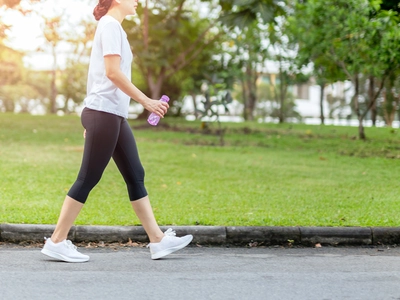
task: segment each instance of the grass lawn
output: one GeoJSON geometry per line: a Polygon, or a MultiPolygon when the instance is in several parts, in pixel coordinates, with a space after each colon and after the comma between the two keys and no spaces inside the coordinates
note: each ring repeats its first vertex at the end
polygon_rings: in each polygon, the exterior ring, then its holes
{"type": "MultiPolygon", "coordinates": [[[[217,136],[202,133],[199,122],[188,122],[172,119],[163,119],[157,128],[146,126],[144,121],[130,121],[139,146],[139,150],[146,173],[146,184],[157,219],[161,225],[292,226],[400,226],[399,180],[400,176],[400,146],[399,131],[387,128],[366,128],[368,141],[364,142],[357,139],[357,128],[345,127],[245,123],[241,124],[223,124],[225,130],[225,146],[221,147],[217,136]]],[[[78,116],[37,116],[6,114],[0,114],[0,223],[55,224],[65,195],[75,179],[79,168],[83,149],[82,129],[78,116]]],[[[75,224],[120,225],[135,225],[139,223],[130,206],[124,182],[115,165],[111,162],[98,185],[92,192],[75,224]]],[[[215,131],[217,124],[210,124],[211,131],[215,131]]]]}

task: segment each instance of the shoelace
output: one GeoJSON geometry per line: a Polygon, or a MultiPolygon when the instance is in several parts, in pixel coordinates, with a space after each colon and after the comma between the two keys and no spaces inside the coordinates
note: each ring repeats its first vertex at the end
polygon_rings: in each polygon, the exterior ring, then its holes
{"type": "Polygon", "coordinates": [[[70,240],[66,240],[65,243],[67,246],[69,248],[73,250],[76,250],[77,248],[75,245],[74,246],[70,240]]]}
{"type": "Polygon", "coordinates": [[[164,235],[167,236],[176,236],[176,234],[175,230],[174,230],[171,228],[168,229],[168,230],[164,232],[164,235]]]}

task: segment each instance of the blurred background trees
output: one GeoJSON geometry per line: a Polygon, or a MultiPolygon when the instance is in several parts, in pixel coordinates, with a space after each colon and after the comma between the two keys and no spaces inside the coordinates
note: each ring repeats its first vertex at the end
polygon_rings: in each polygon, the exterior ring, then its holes
{"type": "MultiPolygon", "coordinates": [[[[360,0],[288,0],[284,1],[264,0],[141,0],[137,15],[123,22],[135,59],[132,68],[132,81],[150,97],[157,99],[165,92],[170,96],[172,107],[169,113],[179,116],[185,103],[191,98],[194,116],[198,117],[197,112],[204,101],[203,84],[217,85],[233,96],[232,104],[241,102],[241,113],[244,120],[264,120],[268,118],[283,122],[302,119],[297,109],[295,87],[307,84],[318,86],[320,91],[320,120],[323,125],[327,117],[332,119],[334,111],[350,105],[352,111],[345,117],[358,119],[359,125],[359,137],[365,139],[364,124],[367,118],[374,124],[381,118],[389,127],[399,118],[400,70],[400,42],[399,17],[400,7],[398,1],[360,0]],[[337,82],[348,82],[347,92],[352,94],[351,101],[326,91],[337,82]]],[[[68,17],[63,11],[57,10],[51,15],[41,12],[42,5],[53,5],[51,0],[0,0],[0,21],[13,10],[28,18],[33,15],[42,17],[42,45],[35,50],[46,54],[50,67],[39,69],[27,65],[25,58],[33,53],[15,48],[9,38],[13,23],[0,22],[0,110],[5,111],[33,112],[38,105],[42,105],[46,113],[75,113],[85,97],[88,60],[96,24],[93,18],[83,17],[79,20],[68,17]]],[[[94,7],[98,2],[94,0],[85,0],[89,7],[94,7]]],[[[147,116],[146,111],[139,116],[147,116]]]]}

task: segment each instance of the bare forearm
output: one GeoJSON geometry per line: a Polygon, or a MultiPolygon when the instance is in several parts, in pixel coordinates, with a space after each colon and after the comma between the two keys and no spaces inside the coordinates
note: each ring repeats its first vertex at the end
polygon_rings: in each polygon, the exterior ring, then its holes
{"type": "Polygon", "coordinates": [[[111,55],[104,58],[105,62],[106,76],[122,91],[133,99],[139,103],[147,110],[158,115],[162,118],[167,111],[169,106],[167,102],[151,99],[149,98],[134,85],[126,76],[120,69],[120,57],[116,55],[111,55]]]}
{"type": "Polygon", "coordinates": [[[107,74],[107,77],[121,90],[126,94],[139,103],[145,107],[147,102],[149,101],[149,98],[133,84],[130,81],[123,73],[122,71],[118,70],[110,74],[107,74]]]}

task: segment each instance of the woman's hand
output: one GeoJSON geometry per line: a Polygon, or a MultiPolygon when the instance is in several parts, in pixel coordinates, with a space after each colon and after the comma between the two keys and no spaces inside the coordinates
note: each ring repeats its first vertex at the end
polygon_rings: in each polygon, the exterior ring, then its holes
{"type": "Polygon", "coordinates": [[[144,106],[145,109],[153,113],[154,113],[160,117],[163,118],[165,114],[166,114],[169,107],[169,104],[166,102],[158,100],[148,99],[143,106],[144,106]]]}
{"type": "Polygon", "coordinates": [[[83,133],[84,140],[86,137],[86,128],[83,133]]]}

